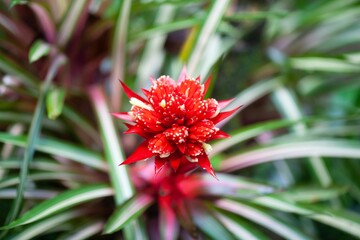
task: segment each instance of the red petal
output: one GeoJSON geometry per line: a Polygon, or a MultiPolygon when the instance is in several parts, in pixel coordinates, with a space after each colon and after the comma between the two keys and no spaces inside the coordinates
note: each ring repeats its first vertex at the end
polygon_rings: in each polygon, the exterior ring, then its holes
{"type": "Polygon", "coordinates": [[[128,134],[137,134],[142,137],[144,138],[148,138],[151,136],[146,132],[143,130],[145,129],[137,125],[132,125],[125,123],[125,124],[128,128],[128,130],[123,133],[128,134]]]}
{"type": "Polygon", "coordinates": [[[212,119],[213,123],[216,124],[220,122],[231,115],[243,106],[240,106],[232,110],[224,112],[220,112],[216,117],[212,119]]]}
{"type": "Polygon", "coordinates": [[[154,153],[162,155],[163,154],[169,154],[175,151],[176,150],[175,146],[168,141],[164,134],[161,133],[161,134],[154,135],[156,136],[150,140],[149,139],[149,143],[148,148],[154,153]]]}
{"type": "Polygon", "coordinates": [[[177,170],[180,164],[184,157],[182,154],[172,154],[174,155],[170,156],[169,162],[174,171],[178,171],[177,170]]]}
{"type": "Polygon", "coordinates": [[[132,109],[133,115],[137,123],[148,130],[148,131],[155,132],[163,131],[164,129],[160,121],[160,117],[156,112],[136,106],[135,105],[132,109]]]}
{"type": "Polygon", "coordinates": [[[187,70],[186,65],[184,65],[178,78],[178,84],[180,84],[187,76],[187,70]]]}
{"type": "Polygon", "coordinates": [[[134,98],[136,98],[140,100],[145,103],[148,103],[148,101],[143,98],[139,95],[137,94],[128,87],[121,81],[120,82],[121,84],[125,93],[128,97],[129,99],[134,98]]]}
{"type": "Polygon", "coordinates": [[[190,139],[201,142],[206,142],[210,139],[212,138],[213,134],[215,134],[216,131],[214,127],[215,127],[212,121],[208,120],[202,120],[192,125],[189,129],[189,139],[190,139]]]}
{"type": "Polygon", "coordinates": [[[117,113],[111,113],[114,117],[127,121],[133,121],[133,120],[128,114],[128,112],[121,112],[117,113]]]}
{"type": "Polygon", "coordinates": [[[177,144],[177,146],[179,150],[181,153],[185,153],[186,147],[186,143],[179,143],[181,144],[177,144]]]}
{"type": "Polygon", "coordinates": [[[167,139],[177,144],[180,144],[185,142],[188,136],[188,128],[184,126],[175,126],[171,128],[169,128],[163,132],[167,139]]]}
{"type": "Polygon", "coordinates": [[[205,96],[209,88],[211,81],[212,77],[211,74],[205,82],[204,85],[204,93],[203,93],[205,96]]]}
{"type": "Polygon", "coordinates": [[[195,99],[199,100],[203,98],[204,94],[204,86],[200,84],[200,79],[198,78],[195,79],[187,78],[179,84],[178,88],[179,92],[185,96],[187,98],[195,99]]]}
{"type": "Polygon", "coordinates": [[[211,140],[213,140],[221,138],[227,138],[231,137],[231,136],[224,132],[220,130],[218,130],[211,138],[211,140]]]}
{"type": "Polygon", "coordinates": [[[161,170],[163,168],[167,161],[165,158],[156,157],[155,160],[155,175],[157,175],[161,170]]]}
{"type": "Polygon", "coordinates": [[[154,155],[148,148],[148,141],[144,141],[144,142],[140,144],[136,150],[123,162],[119,165],[128,164],[129,164],[142,160],[152,157],[154,155]]]}
{"type": "Polygon", "coordinates": [[[186,151],[186,155],[188,155],[195,159],[200,155],[205,153],[204,149],[202,144],[198,142],[190,142],[188,143],[187,144],[186,151]]]}
{"type": "Polygon", "coordinates": [[[148,97],[150,93],[151,92],[147,90],[142,88],[143,89],[141,89],[145,96],[148,97]]]}
{"type": "Polygon", "coordinates": [[[216,175],[212,167],[207,155],[205,154],[204,154],[198,157],[198,165],[208,172],[210,174],[215,178],[217,179],[216,175]]]}
{"type": "Polygon", "coordinates": [[[218,102],[220,109],[223,109],[225,107],[235,99],[233,98],[231,99],[218,101],[218,102]]]}

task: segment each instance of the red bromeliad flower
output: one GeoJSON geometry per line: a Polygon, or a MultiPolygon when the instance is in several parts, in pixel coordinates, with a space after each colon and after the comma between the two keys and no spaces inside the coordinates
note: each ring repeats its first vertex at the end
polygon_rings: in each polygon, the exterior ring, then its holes
{"type": "Polygon", "coordinates": [[[156,80],[152,79],[152,87],[148,90],[143,89],[145,99],[134,92],[121,82],[125,92],[130,99],[132,106],[131,111],[123,113],[114,113],[113,116],[132,122],[127,124],[128,130],[124,133],[135,133],[146,139],[122,164],[129,164],[155,156],[155,173],[159,172],[163,166],[168,162],[175,172],[180,164],[189,165],[190,167],[200,166],[212,175],[216,176],[207,155],[211,148],[208,142],[215,139],[230,137],[215,126],[236,111],[239,107],[227,112],[221,112],[221,109],[231,102],[232,99],[218,102],[214,99],[203,99],[206,93],[210,83],[210,78],[203,84],[200,83],[200,78],[189,78],[184,67],[177,83],[168,76],[162,76],[156,80]]]}

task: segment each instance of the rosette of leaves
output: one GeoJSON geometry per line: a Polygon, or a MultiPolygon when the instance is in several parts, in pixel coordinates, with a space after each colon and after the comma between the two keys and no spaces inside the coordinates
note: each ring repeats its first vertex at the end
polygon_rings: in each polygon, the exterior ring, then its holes
{"type": "Polygon", "coordinates": [[[358,26],[355,22],[358,5],[356,1],[324,1],[269,4],[220,1],[50,1],[2,1],[0,19],[1,115],[0,206],[2,210],[2,237],[18,239],[50,238],[71,239],[101,238],[150,239],[186,239],[197,238],[224,239],[289,239],[356,238],[360,235],[359,217],[354,210],[358,207],[359,185],[356,172],[359,166],[358,118],[348,116],[357,112],[356,69],[356,44],[358,26]],[[220,181],[198,171],[187,177],[173,178],[164,174],[154,179],[153,162],[147,162],[128,167],[118,166],[135,149],[138,139],[123,135],[111,119],[110,112],[129,109],[127,102],[121,100],[119,78],[136,91],[141,87],[147,88],[149,76],[170,75],[176,77],[185,61],[191,75],[206,77],[214,67],[214,84],[209,86],[209,94],[218,99],[237,96],[227,109],[244,104],[244,110],[224,128],[234,137],[215,142],[209,158],[220,181]],[[340,119],[334,118],[330,110],[341,113],[340,119]],[[48,112],[55,110],[51,121],[48,112]]]}

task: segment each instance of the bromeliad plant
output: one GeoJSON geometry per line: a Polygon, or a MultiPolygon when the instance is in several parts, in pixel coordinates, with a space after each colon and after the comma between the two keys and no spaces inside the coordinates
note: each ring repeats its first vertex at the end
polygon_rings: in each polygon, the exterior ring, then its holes
{"type": "Polygon", "coordinates": [[[199,0],[153,1],[38,0],[24,1],[0,0],[0,142],[0,203],[1,239],[85,239],[89,238],[156,239],[351,239],[360,237],[360,218],[356,211],[360,201],[359,166],[358,71],[358,2],[353,0],[278,1],[274,3],[199,0]],[[185,62],[190,75],[183,72],[177,82],[166,76],[151,80],[153,85],[140,96],[140,87],[148,87],[148,77],[162,74],[177,75],[185,62]],[[138,149],[137,135],[123,135],[122,123],[113,121],[110,112],[127,121],[127,133],[135,133],[145,139],[138,149]],[[216,81],[201,83],[200,79],[189,76],[206,76],[212,68],[216,81]],[[124,80],[123,88],[130,99],[132,107],[122,100],[118,79],[124,80]],[[218,100],[237,95],[232,102],[204,99],[206,91],[218,100]],[[227,134],[217,129],[231,119],[225,127],[232,137],[223,139],[227,134]],[[243,114],[228,116],[243,103],[243,114]],[[304,109],[307,113],[321,118],[305,118],[304,109]],[[289,159],[304,159],[300,161],[280,161],[289,159]],[[208,171],[195,171],[200,167],[208,171]]]}
{"type": "Polygon", "coordinates": [[[125,120],[131,121],[135,124],[127,124],[128,128],[127,133],[135,133],[146,139],[122,164],[129,164],[155,156],[155,173],[157,174],[165,164],[169,164],[176,173],[180,165],[191,170],[191,165],[198,165],[215,177],[214,171],[208,158],[208,155],[212,148],[207,141],[228,137],[228,135],[215,126],[217,124],[235,112],[238,108],[225,112],[219,112],[232,100],[227,100],[219,102],[212,98],[203,100],[210,84],[210,78],[203,84],[200,83],[200,77],[194,78],[189,77],[184,67],[177,83],[168,76],[163,76],[157,79],[153,79],[151,88],[148,90],[143,89],[146,99],[143,98],[134,92],[122,83],[124,90],[130,99],[132,106],[131,111],[126,113],[114,113],[113,115],[125,120]]]}

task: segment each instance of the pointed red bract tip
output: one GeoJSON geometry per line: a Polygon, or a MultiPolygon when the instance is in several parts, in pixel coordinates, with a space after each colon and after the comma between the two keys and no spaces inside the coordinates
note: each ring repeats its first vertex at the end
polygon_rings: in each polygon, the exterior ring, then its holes
{"type": "Polygon", "coordinates": [[[135,163],[136,162],[147,159],[153,156],[154,155],[148,148],[148,141],[144,141],[143,143],[139,145],[137,149],[123,162],[119,165],[135,163]]]}
{"type": "Polygon", "coordinates": [[[212,136],[211,140],[213,140],[223,138],[228,138],[232,137],[230,135],[226,133],[221,130],[219,130],[212,136]]]}
{"type": "Polygon", "coordinates": [[[218,180],[218,179],[211,164],[209,159],[207,155],[200,155],[198,158],[198,165],[208,172],[211,175],[216,179],[218,180]]]}
{"type": "Polygon", "coordinates": [[[217,116],[212,119],[210,120],[212,120],[214,124],[216,124],[229,117],[230,116],[242,107],[243,106],[239,106],[232,110],[224,112],[220,112],[217,116]]]}
{"type": "Polygon", "coordinates": [[[137,125],[133,125],[126,123],[124,124],[129,128],[123,133],[128,134],[137,134],[142,137],[145,138],[145,139],[150,137],[151,135],[143,130],[145,129],[137,125]]]}
{"type": "Polygon", "coordinates": [[[148,101],[143,98],[139,95],[130,89],[124,82],[120,81],[122,87],[125,93],[130,99],[132,98],[136,98],[142,101],[143,102],[148,103],[148,101]]]}
{"type": "Polygon", "coordinates": [[[205,82],[204,85],[204,94],[205,96],[209,88],[211,83],[212,76],[211,74],[205,82]]]}

